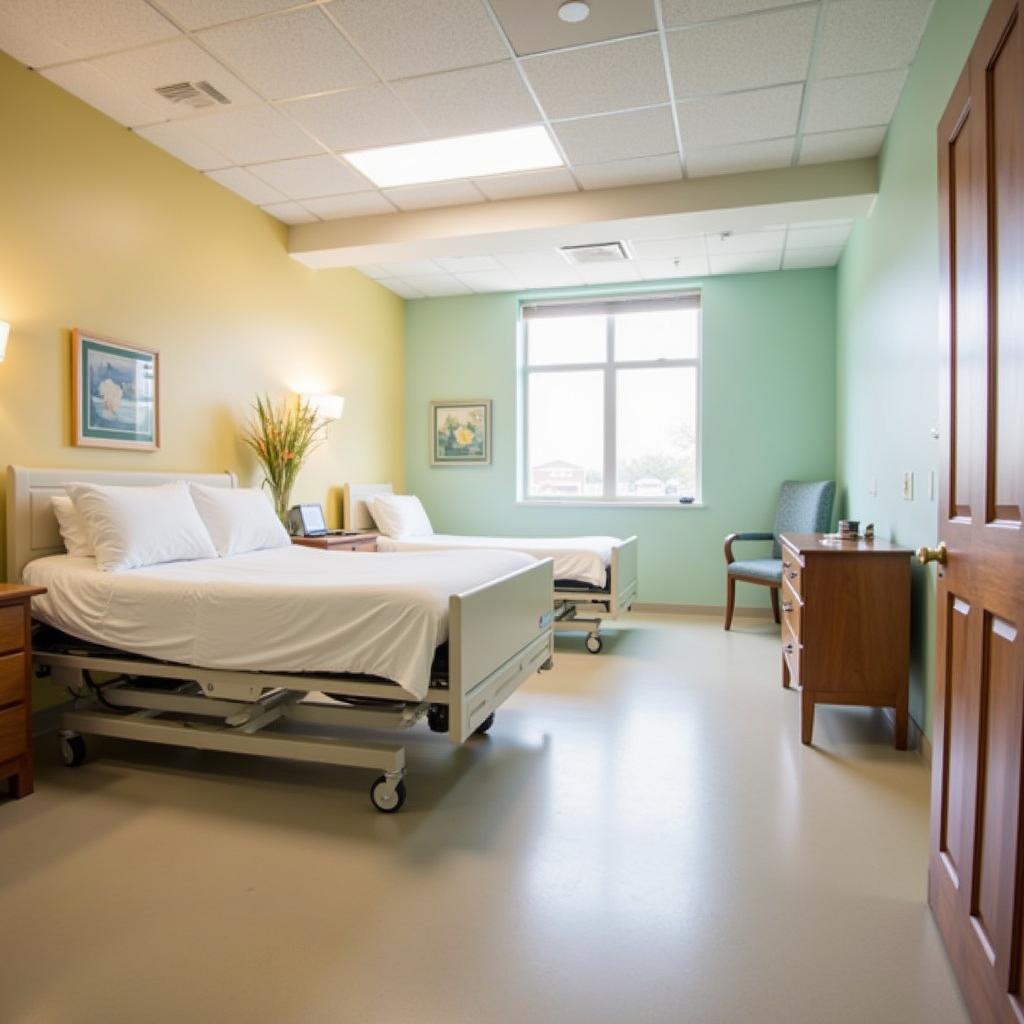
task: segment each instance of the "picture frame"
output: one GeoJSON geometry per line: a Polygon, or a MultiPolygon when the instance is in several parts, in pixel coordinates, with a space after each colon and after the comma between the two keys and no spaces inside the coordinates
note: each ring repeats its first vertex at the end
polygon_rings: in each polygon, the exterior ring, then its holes
{"type": "Polygon", "coordinates": [[[76,328],[71,333],[72,361],[72,441],[75,446],[155,452],[160,446],[160,396],[159,355],[157,351],[126,343],[76,328]]]}
{"type": "Polygon", "coordinates": [[[431,466],[485,465],[491,463],[492,435],[492,403],[490,399],[468,400],[434,400],[429,403],[430,415],[429,441],[431,466]]]}

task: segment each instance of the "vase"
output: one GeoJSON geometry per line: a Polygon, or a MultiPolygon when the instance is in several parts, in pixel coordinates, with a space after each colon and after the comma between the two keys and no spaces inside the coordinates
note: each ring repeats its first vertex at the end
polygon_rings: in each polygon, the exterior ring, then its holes
{"type": "Polygon", "coordinates": [[[273,491],[273,498],[275,511],[279,519],[286,528],[288,527],[288,512],[291,506],[291,486],[279,491],[273,491]]]}

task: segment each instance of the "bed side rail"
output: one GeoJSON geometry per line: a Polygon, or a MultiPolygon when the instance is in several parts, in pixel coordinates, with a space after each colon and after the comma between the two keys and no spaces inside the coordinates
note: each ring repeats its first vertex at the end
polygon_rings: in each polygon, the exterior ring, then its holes
{"type": "Polygon", "coordinates": [[[626,612],[636,599],[638,571],[638,539],[635,535],[624,540],[613,548],[611,554],[611,571],[610,586],[612,598],[609,612],[613,617],[626,612]]]}
{"type": "Polygon", "coordinates": [[[553,560],[546,559],[467,592],[452,596],[449,605],[449,732],[453,742],[460,743],[527,678],[550,660],[553,649],[553,613],[551,596],[553,588],[553,560]]]}

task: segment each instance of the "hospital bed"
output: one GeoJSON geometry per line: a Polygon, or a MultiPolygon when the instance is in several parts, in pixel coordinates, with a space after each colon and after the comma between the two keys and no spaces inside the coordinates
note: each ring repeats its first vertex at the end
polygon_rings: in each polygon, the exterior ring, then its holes
{"type": "Polygon", "coordinates": [[[371,801],[380,812],[397,812],[405,800],[405,750],[400,744],[333,735],[324,726],[406,729],[423,719],[458,745],[490,729],[496,709],[533,673],[550,667],[552,655],[551,563],[507,554],[472,565],[438,554],[378,556],[321,552],[295,546],[114,573],[102,573],[91,559],[66,555],[50,503],[71,482],[141,486],[185,480],[216,487],[236,487],[233,474],[177,474],[7,468],[7,571],[9,580],[38,579],[49,591],[34,601],[36,670],[68,686],[80,700],[62,716],[60,736],[64,762],[75,767],[85,758],[85,735],[91,734],[178,746],[373,769],[382,773],[371,788],[371,801]]]}
{"type": "MultiPolygon", "coordinates": [[[[552,558],[554,563],[553,608],[555,630],[559,632],[586,632],[586,648],[596,655],[602,650],[602,617],[615,619],[631,608],[637,593],[637,537],[632,536],[624,540],[610,537],[516,538],[457,535],[433,535],[404,538],[379,537],[377,551],[398,552],[449,550],[515,550],[540,558],[552,558]]],[[[344,484],[343,522],[345,530],[371,530],[376,524],[366,503],[376,495],[393,493],[392,484],[344,484]]]]}

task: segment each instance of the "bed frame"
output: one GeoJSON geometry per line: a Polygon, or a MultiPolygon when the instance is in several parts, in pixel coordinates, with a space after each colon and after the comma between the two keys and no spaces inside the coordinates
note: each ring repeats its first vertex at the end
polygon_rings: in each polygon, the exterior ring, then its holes
{"type": "MultiPolygon", "coordinates": [[[[550,606],[552,562],[548,559],[449,598],[448,670],[435,673],[424,701],[416,701],[391,682],[366,677],[209,669],[159,661],[70,640],[33,651],[35,669],[84,695],[75,708],[63,713],[60,733],[63,758],[69,766],[81,764],[85,754],[84,733],[170,745],[372,769],[382,772],[371,788],[371,799],[378,811],[395,812],[405,803],[405,750],[401,744],[364,742],[324,734],[324,726],[407,729],[426,717],[433,731],[446,731],[455,745],[490,729],[496,710],[530,675],[552,666],[553,628],[550,606]],[[113,673],[114,679],[97,684],[92,673],[113,673]]],[[[234,474],[133,473],[10,467],[7,476],[7,574],[10,581],[20,581],[25,565],[33,559],[64,551],[50,501],[69,481],[140,486],[187,480],[219,487],[237,487],[234,474]]]]}
{"type": "MultiPolygon", "coordinates": [[[[601,634],[603,620],[597,613],[614,620],[630,609],[636,599],[638,583],[638,569],[637,558],[638,540],[635,535],[621,541],[612,548],[608,578],[604,587],[570,586],[563,581],[556,581],[553,590],[554,629],[558,632],[586,632],[586,647],[592,653],[599,654],[603,646],[601,634]]],[[[346,484],[343,488],[343,529],[348,530],[371,530],[376,527],[366,501],[376,495],[393,493],[392,484],[346,484]]]]}

